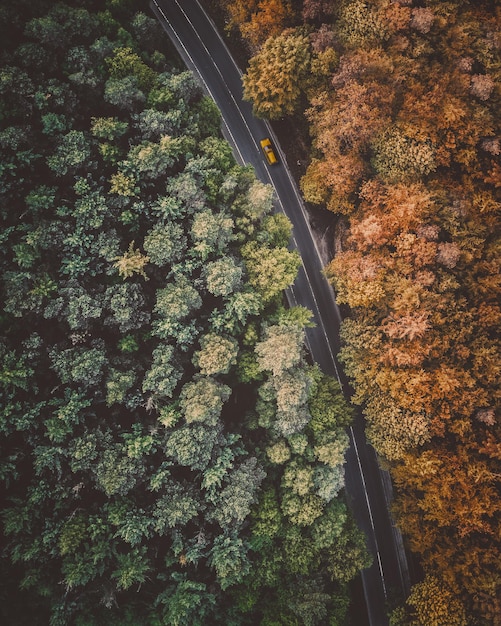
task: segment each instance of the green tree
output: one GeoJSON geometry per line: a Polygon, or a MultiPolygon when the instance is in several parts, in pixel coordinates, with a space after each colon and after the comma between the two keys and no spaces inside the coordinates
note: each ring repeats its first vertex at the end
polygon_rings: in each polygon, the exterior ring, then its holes
{"type": "Polygon", "coordinates": [[[293,614],[306,626],[313,626],[317,624],[321,624],[326,618],[328,614],[328,605],[331,601],[331,596],[326,587],[322,584],[320,580],[308,578],[309,579],[301,579],[295,594],[290,599],[290,608],[293,614]]]}
{"type": "Polygon", "coordinates": [[[182,372],[173,360],[174,350],[171,345],[162,344],[154,350],[152,355],[153,359],[151,367],[146,373],[142,385],[143,392],[149,392],[156,397],[170,398],[181,376],[182,372]]]}
{"type": "Polygon", "coordinates": [[[158,266],[162,267],[177,260],[183,256],[187,246],[187,240],[183,233],[182,225],[172,222],[168,222],[164,224],[159,223],[152,228],[147,234],[144,240],[144,248],[147,255],[151,262],[158,266]]]}
{"type": "Polygon", "coordinates": [[[83,132],[75,130],[71,130],[66,135],[62,136],[53,156],[47,157],[47,163],[51,170],[58,176],[64,176],[69,172],[73,173],[77,171],[82,167],[84,163],[88,166],[88,164],[91,154],[89,141],[83,132]]]}
{"type": "Polygon", "coordinates": [[[67,130],[68,124],[64,114],[58,114],[50,112],[42,116],[43,133],[49,135],[57,135],[62,133],[67,130]]]}
{"type": "Polygon", "coordinates": [[[123,78],[112,78],[108,79],[105,85],[105,90],[104,97],[105,101],[121,109],[132,112],[140,110],[146,101],[146,97],[144,93],[139,87],[139,83],[136,77],[130,75],[123,78]]]}
{"type": "Polygon", "coordinates": [[[326,562],[327,568],[332,578],[342,583],[353,579],[360,570],[370,566],[371,559],[366,549],[365,537],[361,531],[356,527],[353,521],[350,517],[344,526],[343,531],[332,545],[328,551],[326,562]]]}
{"type": "Polygon", "coordinates": [[[311,526],[323,513],[325,502],[318,496],[310,493],[300,496],[290,491],[284,491],[282,499],[282,511],[288,518],[292,524],[300,526],[311,526]]]}
{"type": "Polygon", "coordinates": [[[138,145],[133,146],[129,151],[127,159],[127,165],[141,177],[145,177],[149,179],[155,179],[167,173],[192,147],[192,143],[188,137],[172,137],[165,135],[160,138],[158,142],[144,142],[138,145]]]}
{"type": "Polygon", "coordinates": [[[202,305],[202,299],[198,292],[185,277],[180,277],[174,282],[168,284],[165,288],[157,290],[156,301],[154,312],[158,315],[158,319],[154,325],[155,332],[159,337],[172,336],[179,329],[181,320],[185,319],[191,313],[199,309],[202,305]]]}
{"type": "Polygon", "coordinates": [[[249,317],[258,315],[263,308],[263,304],[262,300],[258,294],[251,290],[248,290],[235,293],[229,297],[225,309],[225,318],[229,325],[229,329],[232,333],[238,328],[242,327],[247,322],[249,317]]]}
{"type": "Polygon", "coordinates": [[[194,250],[205,261],[210,255],[215,253],[219,255],[225,250],[228,244],[233,238],[233,232],[234,224],[232,218],[222,213],[217,214],[207,209],[197,213],[193,220],[190,234],[194,245],[194,250]]]}
{"type": "Polygon", "coordinates": [[[162,492],[164,495],[156,501],[153,511],[154,523],[155,531],[162,535],[167,533],[172,528],[184,526],[198,514],[201,506],[192,487],[181,483],[177,483],[171,480],[163,487],[162,492]]]}
{"type": "MultiPolygon", "coordinates": [[[[239,238],[245,240],[246,236],[252,235],[255,231],[260,220],[272,210],[273,202],[273,189],[271,185],[265,184],[258,180],[254,180],[246,181],[247,170],[241,170],[239,173],[247,189],[245,194],[238,194],[232,205],[232,211],[236,216],[235,222],[239,231],[245,234],[239,238]]],[[[238,178],[231,177],[227,181],[227,185],[238,185],[238,178]]]]}
{"type": "Polygon", "coordinates": [[[252,505],[255,501],[258,489],[262,481],[266,475],[263,469],[259,466],[256,458],[252,457],[243,462],[240,466],[230,473],[227,479],[226,484],[216,497],[214,503],[215,507],[211,515],[212,518],[216,520],[223,529],[231,528],[234,524],[242,524],[249,514],[252,505]]]}
{"type": "Polygon", "coordinates": [[[340,385],[336,379],[319,372],[319,378],[311,389],[308,404],[312,418],[310,423],[310,427],[314,433],[320,433],[345,427],[352,421],[353,414],[353,410],[344,399],[340,385]]]}
{"type": "Polygon", "coordinates": [[[111,574],[111,578],[116,580],[116,585],[118,590],[124,590],[128,589],[133,585],[139,586],[145,582],[152,567],[146,553],[147,550],[145,546],[140,547],[131,548],[127,553],[117,554],[117,568],[111,574]]]}
{"type": "Polygon", "coordinates": [[[183,426],[168,435],[165,445],[165,453],[167,457],[171,457],[174,461],[182,466],[189,467],[195,470],[205,470],[209,464],[218,435],[218,429],[213,427],[208,428],[204,425],[195,423],[183,426]]]}
{"type": "Polygon", "coordinates": [[[245,545],[241,538],[236,535],[236,533],[232,533],[228,535],[221,535],[216,538],[212,547],[209,559],[209,563],[215,570],[222,589],[224,590],[231,586],[239,583],[250,570],[250,563],[247,556],[247,550],[245,545]]]}
{"type": "Polygon", "coordinates": [[[156,600],[156,605],[160,607],[163,615],[163,623],[175,626],[182,626],[189,623],[193,626],[203,626],[206,622],[207,617],[211,608],[215,604],[216,600],[215,595],[207,590],[207,586],[203,583],[190,580],[187,575],[174,572],[169,578],[172,582],[166,586],[166,590],[159,595],[156,600]]]}
{"type": "Polygon", "coordinates": [[[105,352],[102,347],[95,347],[87,349],[79,347],[60,350],[55,348],[49,355],[52,363],[52,367],[57,373],[63,383],[76,383],[85,387],[95,387],[100,383],[103,373],[103,369],[107,361],[105,352]]]}
{"type": "Polygon", "coordinates": [[[121,332],[126,332],[140,328],[149,323],[151,315],[146,309],[146,301],[142,286],[136,283],[126,282],[108,287],[105,293],[105,300],[111,312],[111,316],[105,320],[105,323],[112,325],[117,325],[121,332]]]}
{"type": "Polygon", "coordinates": [[[264,302],[268,302],[292,284],[295,279],[301,262],[299,254],[296,250],[290,251],[285,248],[271,248],[260,246],[255,242],[251,242],[242,247],[242,255],[244,259],[250,283],[262,297],[264,302]]]}
{"type": "MultiPolygon", "coordinates": [[[[29,99],[30,92],[33,93],[34,86],[28,74],[18,67],[11,65],[5,65],[0,72],[0,92],[2,95],[2,105],[0,110],[3,118],[15,118],[20,115],[31,113],[32,105],[29,99]]],[[[12,146],[14,149],[18,146],[12,146]]]]}
{"type": "Polygon", "coordinates": [[[68,436],[72,434],[75,428],[84,421],[87,415],[93,411],[89,408],[92,402],[85,394],[77,391],[66,388],[63,397],[55,399],[50,403],[51,409],[53,408],[51,416],[45,420],[45,427],[49,440],[55,443],[62,443],[68,436]]]}
{"type": "Polygon", "coordinates": [[[97,26],[97,16],[82,8],[74,8],[61,3],[52,6],[47,14],[43,16],[34,18],[29,21],[26,26],[26,34],[31,37],[44,44],[46,47],[60,50],[69,47],[69,43],[75,40],[75,38],[88,38],[95,30],[97,26]]]}
{"type": "Polygon", "coordinates": [[[201,373],[205,375],[226,374],[230,371],[231,366],[235,364],[238,351],[238,345],[235,340],[228,338],[222,337],[214,333],[210,333],[200,338],[200,350],[195,353],[193,359],[194,364],[199,368],[201,373]]]}
{"type": "Polygon", "coordinates": [[[112,444],[99,452],[94,472],[95,479],[97,488],[104,492],[108,497],[114,495],[125,495],[133,489],[142,472],[140,461],[129,458],[120,444],[112,444]]]}
{"type": "Polygon", "coordinates": [[[111,369],[106,382],[107,393],[106,400],[107,405],[110,406],[116,403],[123,404],[127,393],[135,382],[135,374],[132,372],[124,372],[115,369],[111,369]]]}
{"type": "Polygon", "coordinates": [[[258,241],[265,243],[271,247],[287,247],[291,238],[292,232],[292,224],[285,214],[281,213],[278,213],[266,216],[262,222],[261,229],[257,236],[258,241]]]}
{"type": "Polygon", "coordinates": [[[129,76],[133,76],[136,78],[138,85],[144,92],[148,92],[153,85],[156,79],[156,75],[155,71],[148,67],[132,49],[128,47],[115,48],[112,58],[105,59],[109,69],[111,78],[116,79],[123,79],[129,76]]]}
{"type": "Polygon", "coordinates": [[[266,328],[263,340],[256,344],[255,349],[260,370],[271,371],[274,376],[277,376],[299,364],[302,356],[303,350],[304,332],[301,327],[289,325],[285,326],[281,325],[274,325],[266,328]]]}
{"type": "Polygon", "coordinates": [[[91,133],[99,139],[103,139],[107,141],[113,141],[123,136],[128,131],[128,123],[115,117],[103,117],[95,118],[95,117],[91,119],[91,133]]]}
{"type": "Polygon", "coordinates": [[[236,291],[241,284],[243,271],[241,266],[237,264],[232,257],[226,257],[215,261],[208,262],[204,267],[204,271],[206,278],[207,288],[209,292],[216,296],[227,296],[236,291]]]}
{"type": "Polygon", "coordinates": [[[180,110],[176,109],[166,112],[153,109],[147,109],[138,113],[137,120],[137,125],[143,138],[150,141],[158,142],[162,136],[170,135],[175,135],[179,130],[182,123],[182,114],[180,110]]]}
{"type": "Polygon", "coordinates": [[[89,326],[91,321],[100,318],[103,310],[102,304],[82,289],[77,287],[67,287],[59,292],[67,303],[66,312],[66,318],[71,329],[74,330],[86,330],[89,326]]]}
{"type": "Polygon", "coordinates": [[[184,413],[185,418],[188,423],[196,422],[200,422],[210,425],[215,425],[220,415],[223,406],[230,396],[232,390],[227,386],[217,382],[213,378],[206,376],[198,376],[190,382],[185,384],[182,389],[180,395],[180,405],[184,413]]]}

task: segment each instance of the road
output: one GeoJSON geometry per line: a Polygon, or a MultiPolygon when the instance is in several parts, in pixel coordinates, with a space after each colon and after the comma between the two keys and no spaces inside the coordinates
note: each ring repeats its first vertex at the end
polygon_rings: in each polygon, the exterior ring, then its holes
{"type": "MultiPolygon", "coordinates": [[[[150,6],[186,64],[199,78],[206,92],[213,98],[221,112],[223,123],[223,133],[230,143],[239,162],[252,165],[258,178],[274,187],[276,209],[284,212],[294,224],[293,244],[301,254],[302,262],[298,277],[288,293],[290,302],[300,304],[310,309],[314,313],[315,328],[307,330],[307,343],[314,359],[326,373],[336,376],[348,395],[349,387],[335,356],[339,349],[339,327],[342,320],[333,290],[322,273],[324,263],[309,224],[308,214],[281,150],[269,124],[253,116],[251,105],[242,100],[241,73],[213,24],[204,12],[197,0],[152,0],[150,6]],[[280,158],[280,165],[268,166],[260,148],[259,140],[267,136],[272,137],[280,158]]],[[[366,443],[362,418],[359,414],[349,432],[351,444],[346,457],[346,492],[359,527],[366,533],[368,547],[374,558],[373,566],[361,572],[369,626],[387,626],[386,606],[389,595],[406,596],[408,592],[407,565],[400,534],[392,522],[387,508],[390,497],[389,478],[380,470],[373,449],[366,443]]]]}

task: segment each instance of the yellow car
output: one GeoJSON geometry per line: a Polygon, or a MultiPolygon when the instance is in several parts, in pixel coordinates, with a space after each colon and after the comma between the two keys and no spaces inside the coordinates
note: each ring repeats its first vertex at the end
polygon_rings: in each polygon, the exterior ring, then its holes
{"type": "Polygon", "coordinates": [[[270,165],[277,164],[278,160],[275,153],[271,142],[269,138],[265,138],[260,141],[261,147],[265,155],[267,160],[270,165]]]}

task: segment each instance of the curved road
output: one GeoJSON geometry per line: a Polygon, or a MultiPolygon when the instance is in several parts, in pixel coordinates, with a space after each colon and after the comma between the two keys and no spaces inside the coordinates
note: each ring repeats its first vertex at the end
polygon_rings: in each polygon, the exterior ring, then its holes
{"type": "MultiPolygon", "coordinates": [[[[339,348],[339,329],[341,317],[333,291],[322,273],[324,262],[311,231],[306,210],[279,146],[268,123],[253,117],[251,104],[243,101],[241,74],[222,39],[197,0],[152,0],[149,4],[188,67],[198,76],[204,88],[216,103],[222,114],[223,132],[230,143],[239,162],[253,165],[258,179],[275,187],[275,210],[283,211],[294,224],[293,244],[301,253],[302,263],[297,280],[288,292],[289,301],[309,308],[314,314],[315,328],[307,330],[307,342],[313,357],[323,371],[337,377],[348,395],[349,386],[335,358],[339,348]],[[269,167],[260,149],[259,140],[268,135],[274,140],[281,164],[269,167]]],[[[373,449],[366,443],[362,418],[359,414],[349,432],[351,445],[346,456],[346,492],[358,524],[366,534],[368,547],[373,556],[373,566],[361,572],[369,626],[387,626],[386,607],[388,596],[406,597],[409,588],[407,565],[400,534],[393,524],[388,511],[388,504],[391,498],[391,485],[388,478],[379,468],[373,449]]]]}

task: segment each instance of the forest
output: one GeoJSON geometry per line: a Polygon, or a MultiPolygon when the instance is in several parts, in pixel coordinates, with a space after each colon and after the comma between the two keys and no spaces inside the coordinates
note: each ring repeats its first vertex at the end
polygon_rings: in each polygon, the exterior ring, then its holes
{"type": "Polygon", "coordinates": [[[293,225],[273,208],[273,190],[256,179],[252,168],[238,166],[221,132],[219,112],[181,62],[145,3],[134,0],[75,0],[64,2],[22,0],[0,6],[0,183],[1,205],[0,474],[2,487],[1,622],[14,626],[208,626],[304,626],[349,624],[350,582],[370,561],[362,534],[355,526],[344,497],[344,460],[352,411],[337,383],[312,363],[304,344],[304,331],[312,322],[309,310],[288,306],[283,292],[294,280],[301,260],[289,246],[293,225]]]}
{"type": "Polygon", "coordinates": [[[501,6],[493,0],[250,0],[214,0],[205,4],[225,16],[228,40],[245,51],[244,91],[256,114],[296,130],[295,144],[305,144],[308,164],[300,180],[305,200],[334,212],[337,225],[332,262],[325,268],[341,304],[350,310],[342,326],[341,360],[355,390],[351,401],[362,408],[367,424],[367,437],[392,477],[396,492],[393,512],[408,547],[423,569],[406,602],[392,608],[391,626],[480,626],[501,624],[501,473],[499,332],[500,320],[500,212],[501,6]]]}

